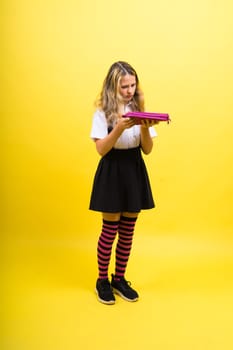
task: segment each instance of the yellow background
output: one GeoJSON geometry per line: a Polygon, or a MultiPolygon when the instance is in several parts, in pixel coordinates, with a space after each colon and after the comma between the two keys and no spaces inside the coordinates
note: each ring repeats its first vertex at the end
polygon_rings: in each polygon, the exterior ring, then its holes
{"type": "MultiPolygon", "coordinates": [[[[232,341],[228,332],[231,316],[224,314],[230,299],[224,299],[232,286],[231,278],[232,266],[233,143],[232,133],[233,123],[232,81],[233,77],[233,31],[232,16],[233,6],[230,0],[162,1],[120,1],[113,3],[105,0],[93,1],[45,1],[9,0],[1,2],[2,22],[2,53],[1,57],[2,95],[1,111],[2,177],[2,202],[3,272],[5,284],[5,326],[2,338],[6,349],[36,349],[35,340],[39,349],[71,349],[75,348],[98,349],[101,343],[95,322],[88,331],[89,315],[84,309],[88,302],[96,309],[94,316],[103,310],[103,306],[98,304],[92,294],[85,295],[94,285],[96,276],[95,251],[101,222],[99,214],[88,210],[89,200],[93,177],[99,158],[89,137],[95,100],[110,65],[117,60],[127,60],[137,71],[145,94],[147,111],[168,112],[173,120],[170,124],[162,124],[157,127],[158,136],[152,154],[145,157],[157,208],[141,214],[138,221],[134,260],[130,268],[135,277],[143,276],[139,282],[142,291],[156,273],[164,279],[160,287],[160,304],[153,293],[147,298],[157,300],[156,309],[160,313],[160,322],[149,316],[143,303],[131,311],[133,319],[148,319],[160,328],[158,342],[147,334],[148,327],[141,325],[138,330],[144,332],[144,348],[175,349],[231,349],[232,341]],[[177,292],[177,304],[184,302],[180,294],[196,296],[195,289],[190,273],[193,268],[200,284],[208,295],[206,278],[211,278],[210,289],[223,284],[223,294],[214,295],[213,302],[227,300],[225,306],[216,311],[227,321],[218,338],[212,329],[219,329],[216,322],[205,332],[197,328],[202,337],[197,338],[194,329],[185,322],[185,312],[166,328],[166,314],[171,298],[175,277],[180,283],[177,292]],[[61,315],[49,319],[46,330],[42,327],[44,320],[41,310],[49,305],[55,310],[67,310],[66,300],[70,300],[68,318],[68,323],[58,323],[61,315]],[[76,288],[84,289],[82,306],[84,323],[73,317],[71,305],[81,301],[76,295],[76,288]],[[186,271],[178,269],[176,277],[171,272],[171,266],[188,266],[186,271]],[[175,333],[173,325],[182,323],[184,333],[175,333]],[[66,298],[61,299],[62,289],[70,288],[66,298]],[[171,331],[170,343],[161,337],[171,331]],[[185,294],[185,281],[189,281],[190,293],[185,294]],[[138,273],[141,263],[148,274],[138,273]],[[221,281],[213,282],[217,271],[221,281]],[[57,299],[52,296],[52,282],[57,299]],[[224,338],[224,347],[217,347],[224,338]],[[92,344],[87,334],[93,334],[92,344]],[[57,331],[59,340],[55,341],[57,331]]],[[[129,349],[140,341],[132,335],[125,339],[129,349]]],[[[120,314],[113,315],[105,309],[103,319],[120,320],[120,314]]],[[[198,299],[197,303],[202,310],[206,300],[198,299]]],[[[194,319],[198,328],[200,314],[196,313],[194,319]]],[[[156,284],[150,290],[157,291],[156,284]]]]}

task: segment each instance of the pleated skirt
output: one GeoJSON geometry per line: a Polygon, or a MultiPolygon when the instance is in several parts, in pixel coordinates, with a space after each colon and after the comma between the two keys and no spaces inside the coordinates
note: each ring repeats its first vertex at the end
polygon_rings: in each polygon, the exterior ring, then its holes
{"type": "Polygon", "coordinates": [[[141,149],[138,147],[131,149],[113,149],[100,159],[95,175],[91,195],[89,209],[96,211],[116,213],[117,212],[138,212],[143,209],[150,209],[155,207],[148,175],[144,161],[141,154],[141,149]]]}

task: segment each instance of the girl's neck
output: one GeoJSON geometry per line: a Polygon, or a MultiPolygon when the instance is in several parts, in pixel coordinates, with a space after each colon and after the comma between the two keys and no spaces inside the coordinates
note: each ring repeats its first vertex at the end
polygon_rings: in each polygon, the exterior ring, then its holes
{"type": "Polygon", "coordinates": [[[129,106],[131,102],[127,103],[123,103],[123,102],[119,104],[119,112],[122,113],[120,114],[125,113],[127,106],[129,106]]]}

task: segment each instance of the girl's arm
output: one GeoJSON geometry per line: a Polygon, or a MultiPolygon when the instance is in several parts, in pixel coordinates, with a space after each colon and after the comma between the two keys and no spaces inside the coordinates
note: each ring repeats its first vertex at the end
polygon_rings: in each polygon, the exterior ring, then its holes
{"type": "Polygon", "coordinates": [[[148,154],[152,151],[153,145],[153,141],[149,131],[149,127],[153,126],[154,124],[158,124],[158,122],[146,120],[145,119],[142,123],[141,128],[141,147],[144,154],[148,154]]]}
{"type": "Polygon", "coordinates": [[[97,139],[95,140],[97,152],[102,156],[103,156],[109,152],[113,147],[117,140],[125,129],[132,127],[134,125],[134,121],[132,119],[128,118],[121,118],[123,117],[119,118],[117,123],[112,130],[105,138],[101,139],[97,139]]]}

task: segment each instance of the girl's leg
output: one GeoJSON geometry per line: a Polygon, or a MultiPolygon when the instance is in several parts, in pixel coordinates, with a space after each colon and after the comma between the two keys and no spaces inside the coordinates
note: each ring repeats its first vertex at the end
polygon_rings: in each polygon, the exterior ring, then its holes
{"type": "Polygon", "coordinates": [[[109,221],[119,221],[121,214],[122,213],[102,213],[103,219],[109,221]]]}
{"type": "Polygon", "coordinates": [[[119,220],[120,214],[103,214],[103,220],[102,231],[99,238],[97,251],[98,261],[99,276],[96,283],[96,292],[98,296],[99,301],[106,304],[115,304],[115,298],[112,291],[112,288],[108,279],[108,270],[111,257],[112,247],[114,241],[118,230],[119,220]]]}
{"type": "Polygon", "coordinates": [[[119,235],[117,244],[116,249],[116,266],[114,279],[117,281],[124,277],[131,250],[133,240],[134,230],[135,225],[138,215],[138,213],[129,213],[125,212],[121,214],[118,230],[118,235],[119,235]]]}
{"type": "Polygon", "coordinates": [[[118,231],[119,236],[116,249],[116,266],[115,275],[112,275],[111,285],[113,288],[114,292],[118,294],[123,298],[128,301],[134,302],[134,301],[138,300],[138,294],[135,290],[131,288],[130,283],[125,280],[124,276],[130,254],[133,239],[134,229],[138,214],[136,213],[122,213],[120,220],[118,231]]]}
{"type": "Polygon", "coordinates": [[[98,263],[99,275],[99,279],[108,279],[108,269],[111,257],[112,247],[114,241],[118,230],[119,220],[119,214],[108,214],[103,213],[103,218],[102,231],[99,238],[98,243],[97,251],[98,263]]]}

